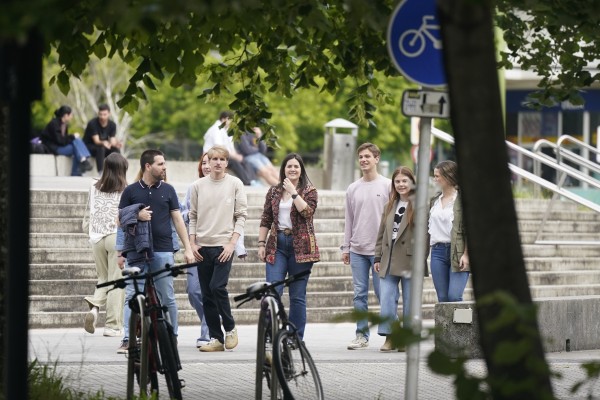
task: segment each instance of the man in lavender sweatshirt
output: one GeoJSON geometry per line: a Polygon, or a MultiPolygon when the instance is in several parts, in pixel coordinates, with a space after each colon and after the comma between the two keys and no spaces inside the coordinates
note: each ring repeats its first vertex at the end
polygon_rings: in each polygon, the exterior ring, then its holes
{"type": "MultiPolygon", "coordinates": [[[[351,266],[352,270],[354,293],[353,301],[355,310],[367,312],[368,308],[369,275],[372,275],[374,291],[379,302],[379,277],[373,269],[376,239],[382,213],[385,205],[388,200],[391,186],[391,180],[379,174],[377,170],[381,152],[377,146],[371,143],[364,143],[357,149],[358,161],[363,176],[349,186],[346,193],[345,226],[344,242],[341,249],[343,263],[351,266]]],[[[369,330],[367,318],[357,322],[356,337],[346,346],[350,350],[354,350],[369,347],[369,330]]]]}

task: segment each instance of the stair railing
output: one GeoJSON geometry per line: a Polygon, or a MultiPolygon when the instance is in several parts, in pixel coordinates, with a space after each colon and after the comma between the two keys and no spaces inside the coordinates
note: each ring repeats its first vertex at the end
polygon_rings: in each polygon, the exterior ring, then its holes
{"type": "MultiPolygon", "coordinates": [[[[562,187],[567,176],[583,181],[600,188],[600,182],[593,178],[572,167],[559,162],[551,157],[535,153],[509,141],[505,141],[508,148],[523,156],[531,159],[536,163],[542,163],[556,170],[560,174],[559,185],[542,178],[539,174],[532,173],[511,163],[508,163],[509,168],[513,174],[528,180],[537,185],[553,192],[553,198],[561,196],[573,201],[594,211],[600,214],[600,205],[562,187]]],[[[540,224],[534,240],[534,244],[557,245],[600,245],[600,241],[574,240],[551,241],[547,240],[539,240],[541,231],[545,225],[551,210],[552,200],[549,205],[540,224]]],[[[450,144],[454,144],[454,138],[447,133],[442,131],[438,128],[432,127],[432,135],[437,138],[450,144]]],[[[566,154],[567,150],[563,149],[562,154],[572,162],[577,163],[571,156],[566,154]]]]}

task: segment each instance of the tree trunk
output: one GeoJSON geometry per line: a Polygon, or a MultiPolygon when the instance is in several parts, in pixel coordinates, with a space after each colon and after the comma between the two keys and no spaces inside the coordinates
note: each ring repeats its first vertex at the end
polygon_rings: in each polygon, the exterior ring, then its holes
{"type": "Polygon", "coordinates": [[[4,318],[1,328],[2,339],[3,385],[2,389],[5,399],[28,398],[28,364],[29,256],[29,208],[30,200],[29,177],[29,162],[31,122],[31,101],[41,98],[42,66],[43,44],[40,36],[31,31],[21,43],[1,43],[0,48],[0,59],[2,63],[0,70],[0,105],[2,113],[0,120],[0,146],[4,145],[0,158],[0,212],[3,225],[1,246],[3,263],[0,275],[4,280],[2,304],[0,319],[4,318]]]}
{"type": "MultiPolygon", "coordinates": [[[[5,288],[7,266],[9,261],[7,259],[8,253],[7,245],[8,241],[8,211],[8,141],[8,105],[0,100],[0,228],[0,288],[5,288]]],[[[4,373],[5,357],[4,346],[6,314],[6,290],[0,291],[0,377],[4,378],[4,373]]],[[[2,394],[4,391],[4,379],[1,379],[0,382],[2,394]]]]}
{"type": "Polygon", "coordinates": [[[493,304],[481,303],[504,292],[519,305],[511,310],[532,308],[532,303],[521,246],[508,166],[508,158],[504,135],[502,108],[496,65],[491,6],[489,2],[468,0],[438,0],[438,9],[442,32],[444,59],[450,98],[451,120],[455,135],[458,170],[467,230],[468,250],[471,263],[473,285],[479,322],[481,343],[488,370],[492,394],[495,399],[552,399],[551,383],[535,316],[521,318],[518,313],[510,314],[514,319],[506,319],[493,330],[487,329],[499,321],[500,311],[510,311],[509,307],[494,297],[493,304]],[[509,362],[501,359],[507,352],[515,358],[509,362]]]}

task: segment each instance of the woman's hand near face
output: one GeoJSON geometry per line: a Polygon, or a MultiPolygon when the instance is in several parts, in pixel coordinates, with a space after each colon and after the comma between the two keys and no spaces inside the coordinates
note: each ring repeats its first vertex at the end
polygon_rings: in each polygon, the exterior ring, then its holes
{"type": "Polygon", "coordinates": [[[292,183],[288,178],[285,178],[283,182],[283,187],[290,195],[295,194],[296,190],[295,186],[292,183]]]}

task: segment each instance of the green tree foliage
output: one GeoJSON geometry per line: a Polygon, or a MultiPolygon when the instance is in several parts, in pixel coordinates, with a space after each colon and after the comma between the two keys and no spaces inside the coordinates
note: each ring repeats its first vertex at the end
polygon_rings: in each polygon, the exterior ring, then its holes
{"type": "MultiPolygon", "coordinates": [[[[175,140],[188,139],[199,144],[203,143],[203,136],[206,131],[215,121],[220,111],[229,109],[235,98],[231,95],[224,95],[206,100],[197,98],[199,82],[194,87],[186,85],[173,89],[167,81],[157,84],[157,91],[148,91],[147,95],[148,101],[142,104],[139,111],[133,115],[131,134],[133,140],[142,143],[146,134],[158,135],[165,140],[175,140]]],[[[344,97],[353,89],[344,87],[339,94],[319,93],[318,89],[312,88],[299,92],[291,99],[272,93],[266,95],[264,100],[273,114],[270,121],[277,139],[275,155],[280,157],[289,152],[294,151],[306,154],[313,158],[318,157],[323,148],[324,124],[336,117],[347,118],[349,107],[344,97]]],[[[373,125],[359,129],[359,142],[370,141],[378,144],[384,150],[397,155],[398,161],[407,159],[410,146],[410,120],[399,113],[399,103],[402,90],[408,85],[404,79],[382,77],[380,87],[390,95],[377,100],[381,105],[373,112],[373,125]]]]}
{"type": "MultiPolygon", "coordinates": [[[[325,2],[315,0],[175,1],[132,2],[88,0],[74,3],[63,0],[38,0],[27,2],[3,2],[0,6],[0,40],[24,37],[29,29],[35,28],[43,35],[48,46],[56,48],[60,69],[53,80],[65,93],[70,87],[69,76],[81,77],[92,55],[102,58],[119,56],[134,66],[126,92],[118,104],[132,113],[147,96],[147,89],[153,89],[166,79],[172,87],[194,86],[199,76],[205,76],[204,95],[208,97],[227,95],[234,96],[229,107],[238,112],[241,129],[261,123],[266,129],[273,115],[267,99],[270,92],[289,99],[300,89],[312,88],[336,95],[345,90],[348,78],[354,81],[351,90],[346,91],[350,120],[361,123],[373,121],[374,111],[379,105],[375,99],[385,97],[385,91],[379,87],[375,72],[379,71],[385,76],[397,76],[386,51],[385,34],[389,17],[396,0],[336,0],[325,2]]],[[[594,1],[574,1],[496,0],[496,24],[504,31],[507,48],[500,65],[510,68],[513,62],[523,69],[537,71],[542,77],[541,92],[531,100],[547,106],[557,99],[567,99],[576,104],[582,101],[576,90],[597,82],[600,76],[587,70],[588,62],[600,59],[600,50],[595,41],[600,32],[599,15],[594,1]]]]}
{"type": "Polygon", "coordinates": [[[53,80],[60,71],[57,54],[53,52],[46,57],[44,67],[44,100],[34,103],[32,111],[34,131],[41,131],[53,116],[53,112],[61,105],[66,104],[72,108],[74,117],[70,124],[70,132],[78,132],[82,135],[89,120],[96,117],[99,104],[106,103],[110,107],[112,120],[117,124],[117,138],[126,143],[132,119],[131,115],[117,105],[128,86],[128,76],[133,70],[130,66],[118,58],[110,59],[99,59],[95,55],[91,56],[84,72],[78,77],[70,77],[69,82],[70,91],[65,95],[58,85],[53,84],[53,80]]]}
{"type": "Polygon", "coordinates": [[[74,3],[56,0],[34,2],[28,6],[28,12],[12,2],[0,6],[0,37],[12,36],[38,25],[48,43],[56,48],[62,70],[56,76],[55,82],[65,93],[69,88],[69,76],[81,76],[92,54],[100,58],[118,56],[136,66],[129,85],[118,105],[129,111],[135,111],[147,95],[144,88],[154,89],[158,81],[167,79],[172,87],[193,86],[199,76],[206,76],[207,86],[203,94],[207,97],[230,93],[234,98],[229,107],[239,114],[237,121],[241,131],[260,124],[268,134],[272,133],[267,122],[273,116],[267,105],[266,96],[271,93],[290,99],[298,89],[314,88],[334,95],[343,88],[345,79],[349,78],[354,82],[348,94],[350,118],[358,122],[372,121],[376,98],[386,97],[374,77],[375,71],[381,71],[386,75],[397,75],[389,60],[385,46],[384,33],[393,2],[381,0],[367,2],[354,0],[329,2],[311,1],[258,0],[219,2],[156,1],[150,4],[144,2],[86,1],[74,3]],[[215,53],[219,55],[213,63],[210,58],[215,53]],[[23,18],[6,18],[11,15],[23,18]]]}
{"type": "Polygon", "coordinates": [[[542,77],[539,86],[540,90],[530,97],[533,106],[553,106],[558,101],[568,100],[573,104],[583,104],[583,99],[577,89],[588,87],[600,80],[600,74],[591,72],[600,68],[600,47],[597,40],[600,34],[600,14],[597,1],[565,1],[497,0],[496,24],[503,30],[507,50],[502,52],[502,66],[511,69],[514,63],[524,70],[534,71],[542,77]]]}

